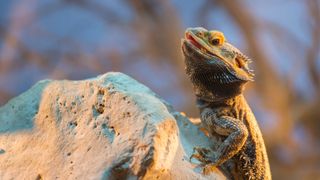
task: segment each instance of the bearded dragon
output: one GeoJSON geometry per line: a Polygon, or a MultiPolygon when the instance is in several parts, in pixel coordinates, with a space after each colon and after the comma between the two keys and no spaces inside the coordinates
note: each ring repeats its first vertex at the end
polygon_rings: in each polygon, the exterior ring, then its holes
{"type": "Polygon", "coordinates": [[[186,72],[192,82],[197,99],[197,105],[200,110],[201,125],[211,137],[221,141],[215,149],[210,149],[196,146],[190,159],[195,158],[204,166],[218,167],[228,174],[231,179],[271,179],[271,174],[265,146],[260,129],[253,113],[247,103],[242,93],[247,82],[253,81],[254,75],[248,64],[252,61],[232,45],[227,42],[222,32],[216,31],[209,31],[201,27],[189,28],[185,31],[185,36],[182,40],[182,50],[185,58],[186,72]]]}

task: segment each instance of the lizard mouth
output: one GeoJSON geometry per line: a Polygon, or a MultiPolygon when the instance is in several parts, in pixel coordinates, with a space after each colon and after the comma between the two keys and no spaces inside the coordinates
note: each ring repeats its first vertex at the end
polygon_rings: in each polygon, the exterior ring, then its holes
{"type": "Polygon", "coordinates": [[[191,43],[199,49],[202,47],[190,34],[191,33],[186,33],[185,37],[188,41],[189,39],[190,44],[191,43]]]}
{"type": "Polygon", "coordinates": [[[207,49],[204,45],[200,44],[191,34],[187,32],[185,35],[185,39],[191,44],[196,47],[198,51],[199,51],[203,54],[209,54],[209,55],[217,57],[221,59],[221,58],[216,55],[212,53],[208,50],[207,49]]]}

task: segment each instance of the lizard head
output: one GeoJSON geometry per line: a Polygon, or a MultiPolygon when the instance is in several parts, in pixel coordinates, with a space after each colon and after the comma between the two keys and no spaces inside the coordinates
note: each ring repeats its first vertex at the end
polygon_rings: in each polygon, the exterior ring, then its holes
{"type": "Polygon", "coordinates": [[[228,81],[228,78],[217,74],[217,78],[221,78],[221,81],[227,83],[233,81],[253,81],[254,76],[253,71],[249,69],[248,65],[251,61],[248,57],[243,54],[236,48],[232,45],[227,42],[222,32],[216,31],[215,30],[209,31],[201,27],[197,27],[195,28],[188,28],[185,32],[185,37],[182,41],[183,51],[185,56],[192,59],[200,61],[205,61],[200,63],[206,63],[210,66],[219,66],[227,71],[223,74],[230,76],[228,81]]]}
{"type": "Polygon", "coordinates": [[[252,70],[247,65],[252,61],[232,45],[227,42],[222,32],[216,31],[209,31],[201,27],[197,27],[195,28],[188,28],[185,32],[185,36],[182,40],[182,48],[185,59],[187,73],[191,79],[196,90],[197,96],[204,97],[211,100],[232,97],[239,94],[243,91],[244,84],[249,81],[253,81],[254,75],[252,70]]]}

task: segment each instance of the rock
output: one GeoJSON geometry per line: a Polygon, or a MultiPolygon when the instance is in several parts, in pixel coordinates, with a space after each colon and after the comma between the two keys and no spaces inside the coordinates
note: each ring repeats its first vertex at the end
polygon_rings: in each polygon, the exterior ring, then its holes
{"type": "Polygon", "coordinates": [[[49,80],[41,81],[24,93],[10,101],[0,109],[0,179],[134,179],[225,179],[221,172],[216,169],[207,175],[203,175],[195,163],[190,163],[189,159],[194,146],[211,146],[210,140],[194,125],[185,117],[179,113],[174,111],[171,106],[154,93],[150,89],[124,74],[111,72],[91,79],[80,81],[55,81],[49,80]]]}

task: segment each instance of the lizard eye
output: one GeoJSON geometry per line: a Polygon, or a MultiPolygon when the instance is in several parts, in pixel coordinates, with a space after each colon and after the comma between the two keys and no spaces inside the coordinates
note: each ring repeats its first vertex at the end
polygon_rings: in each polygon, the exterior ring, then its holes
{"type": "Polygon", "coordinates": [[[221,42],[219,38],[215,38],[211,40],[211,44],[214,45],[220,45],[221,42]]]}
{"type": "Polygon", "coordinates": [[[225,38],[222,32],[216,31],[210,31],[210,34],[209,43],[214,46],[222,45],[225,41],[225,38]]]}

